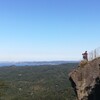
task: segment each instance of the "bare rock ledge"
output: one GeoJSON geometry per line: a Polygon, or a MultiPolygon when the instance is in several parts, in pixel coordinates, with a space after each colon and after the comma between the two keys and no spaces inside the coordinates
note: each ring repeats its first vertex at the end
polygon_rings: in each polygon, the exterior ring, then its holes
{"type": "Polygon", "coordinates": [[[97,58],[91,61],[84,61],[80,62],[79,66],[75,69],[69,73],[69,79],[76,94],[77,98],[77,100],[100,100],[100,58],[97,58]]]}

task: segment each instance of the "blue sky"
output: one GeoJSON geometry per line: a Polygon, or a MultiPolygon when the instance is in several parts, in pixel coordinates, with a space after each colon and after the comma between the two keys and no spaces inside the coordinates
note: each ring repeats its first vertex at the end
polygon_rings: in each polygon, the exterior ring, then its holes
{"type": "Polygon", "coordinates": [[[100,46],[100,39],[99,41],[100,35],[100,0],[0,0],[0,61],[30,61],[59,60],[79,60],[83,57],[81,57],[81,53],[85,51],[85,50],[90,51],[95,48],[100,46]]]}

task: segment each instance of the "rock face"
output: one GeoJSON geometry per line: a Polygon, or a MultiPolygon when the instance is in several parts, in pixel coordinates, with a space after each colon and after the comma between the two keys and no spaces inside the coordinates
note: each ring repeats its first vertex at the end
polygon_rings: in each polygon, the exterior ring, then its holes
{"type": "Polygon", "coordinates": [[[100,58],[97,58],[93,60],[88,62],[86,61],[82,61],[78,67],[71,72],[69,74],[69,79],[71,82],[73,88],[76,94],[77,98],[77,100],[100,100],[100,58]]]}

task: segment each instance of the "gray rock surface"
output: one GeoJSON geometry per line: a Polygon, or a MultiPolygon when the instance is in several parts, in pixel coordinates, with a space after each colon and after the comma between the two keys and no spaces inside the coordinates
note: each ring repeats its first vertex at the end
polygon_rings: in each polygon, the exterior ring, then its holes
{"type": "Polygon", "coordinates": [[[81,61],[78,67],[69,73],[69,78],[71,82],[73,88],[76,94],[78,100],[100,100],[100,58],[97,58],[91,61],[81,61]]]}

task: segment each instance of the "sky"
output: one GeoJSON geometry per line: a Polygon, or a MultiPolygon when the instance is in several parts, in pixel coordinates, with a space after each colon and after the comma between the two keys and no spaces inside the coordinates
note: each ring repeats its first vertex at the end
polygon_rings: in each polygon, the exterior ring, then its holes
{"type": "Polygon", "coordinates": [[[100,0],[0,0],[0,61],[43,61],[64,60],[78,60],[82,59],[82,52],[83,52],[87,50],[88,52],[100,46],[100,0]]]}

